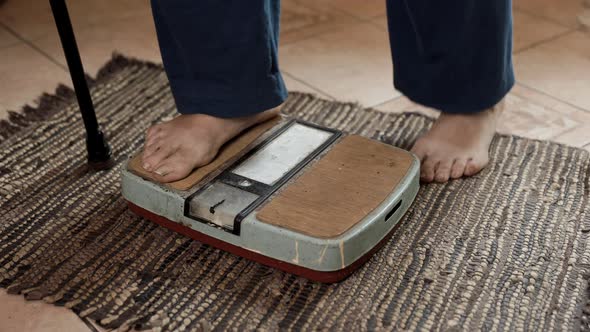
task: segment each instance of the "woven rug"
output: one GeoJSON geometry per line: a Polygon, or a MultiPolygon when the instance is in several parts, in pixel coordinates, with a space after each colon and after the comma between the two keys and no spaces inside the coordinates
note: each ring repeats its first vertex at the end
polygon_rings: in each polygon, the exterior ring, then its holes
{"type": "MultiPolygon", "coordinates": [[[[70,308],[80,316],[93,319],[106,328],[173,330],[333,330],[352,331],[377,330],[494,330],[502,327],[517,330],[569,330],[587,327],[586,309],[589,259],[588,239],[590,228],[589,190],[590,154],[580,149],[512,136],[496,136],[491,149],[491,166],[476,176],[443,184],[424,185],[391,240],[363,268],[341,283],[328,285],[311,282],[218,250],[169,231],[131,213],[119,192],[120,164],[140,147],[147,126],[176,113],[163,68],[118,56],[103,68],[93,84],[92,94],[101,124],[109,139],[118,166],[108,171],[94,172],[87,170],[83,127],[71,90],[61,87],[55,95],[42,97],[39,108],[26,108],[0,124],[0,285],[12,293],[70,308]]],[[[389,114],[361,108],[353,104],[320,100],[311,95],[292,93],[283,111],[309,121],[365,135],[407,149],[426,128],[433,120],[417,114],[389,114]]]]}

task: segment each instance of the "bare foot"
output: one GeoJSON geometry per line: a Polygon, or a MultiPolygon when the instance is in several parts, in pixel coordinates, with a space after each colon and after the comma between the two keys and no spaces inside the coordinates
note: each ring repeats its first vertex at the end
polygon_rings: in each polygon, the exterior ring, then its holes
{"type": "Polygon", "coordinates": [[[435,181],[441,183],[464,176],[471,176],[476,174],[484,168],[489,162],[488,150],[496,129],[497,122],[504,106],[503,100],[494,107],[482,112],[474,114],[454,114],[442,113],[427,133],[418,139],[411,151],[417,155],[421,161],[421,180],[428,183],[435,181]]]}
{"type": "Polygon", "coordinates": [[[208,115],[199,114],[181,115],[169,121],[155,125],[149,128],[146,135],[144,150],[142,156],[142,165],[144,169],[153,173],[158,181],[165,182],[171,182],[185,178],[194,168],[206,165],[214,159],[222,145],[249,127],[278,115],[279,107],[247,117],[227,119],[213,117],[208,115]]]}

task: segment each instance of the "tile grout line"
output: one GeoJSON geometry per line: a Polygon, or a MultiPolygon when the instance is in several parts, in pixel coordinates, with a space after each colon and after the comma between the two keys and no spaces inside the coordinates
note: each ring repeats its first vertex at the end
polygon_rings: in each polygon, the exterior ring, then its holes
{"type": "MultiPolygon", "coordinates": [[[[551,95],[522,83],[521,81],[516,83],[520,85],[536,92],[547,97],[563,103],[580,111],[584,113],[590,113],[590,111],[586,111],[585,109],[569,103],[551,95]]],[[[569,132],[576,130],[584,126],[584,123],[578,123],[578,125],[560,132],[547,138],[547,140],[555,142],[558,137],[568,133],[569,132]]],[[[539,102],[533,100],[527,99],[534,104],[543,107],[542,103],[537,103],[539,102]]],[[[560,112],[552,108],[551,107],[550,111],[560,114],[560,112]]],[[[582,146],[576,146],[579,148],[590,147],[590,144],[582,146]]],[[[519,94],[515,94],[518,96],[522,98],[519,94]]]]}
{"type": "Polygon", "coordinates": [[[536,47],[556,40],[569,34],[571,34],[576,32],[579,30],[576,28],[569,28],[568,30],[547,38],[533,43],[517,51],[513,52],[513,56],[524,52],[536,47]]]}
{"type": "MultiPolygon", "coordinates": [[[[577,111],[588,112],[584,108],[568,103],[560,99],[535,88],[529,86],[517,80],[513,86],[520,86],[539,94],[546,98],[550,98],[561,103],[563,103],[570,107],[574,107],[577,111]]],[[[539,102],[536,100],[532,100],[516,92],[513,92],[512,88],[506,96],[510,94],[515,95],[523,99],[529,100],[534,105],[542,107],[546,107],[543,102],[539,102]]],[[[555,111],[559,113],[559,111],[554,109],[555,108],[550,108],[551,111],[555,111]]]]}
{"type": "Polygon", "coordinates": [[[99,332],[99,331],[90,320],[88,317],[81,317],[77,315],[84,324],[88,327],[89,331],[94,332],[99,332]]]}
{"type": "MultiPolygon", "coordinates": [[[[358,25],[363,24],[367,24],[371,26],[380,30],[385,30],[377,24],[373,21],[381,17],[380,15],[376,15],[372,17],[364,18],[359,17],[352,14],[333,5],[328,4],[326,8],[332,9],[354,20],[354,24],[358,25]]],[[[281,70],[282,73],[287,75],[292,79],[330,98],[336,100],[338,99],[326,92],[322,89],[316,87],[308,83],[289,72],[284,70],[281,70]]],[[[307,37],[303,38],[290,42],[282,43],[279,47],[284,45],[288,46],[296,44],[300,42],[307,41],[320,36],[340,30],[338,26],[311,35],[307,37]]],[[[377,105],[380,105],[390,101],[389,98],[388,100],[375,104],[372,106],[361,105],[362,107],[369,108],[373,108],[377,105]]],[[[390,100],[393,100],[402,96],[401,95],[397,97],[390,100]]]]}
{"type": "MultiPolygon", "coordinates": [[[[318,37],[341,30],[339,29],[341,24],[335,24],[338,26],[331,28],[329,28],[321,32],[316,33],[309,36],[298,39],[293,41],[287,42],[280,42],[279,47],[286,46],[290,46],[304,41],[308,41],[314,38],[318,37]]],[[[383,29],[373,22],[368,20],[364,21],[354,17],[355,22],[346,26],[349,27],[353,25],[351,24],[358,25],[364,25],[372,27],[377,29],[381,31],[388,31],[383,29]]],[[[300,28],[303,29],[305,28],[300,28]]]]}
{"type": "Polygon", "coordinates": [[[336,100],[336,98],[328,93],[327,93],[321,89],[318,88],[306,82],[292,74],[291,73],[284,70],[281,70],[281,73],[302,84],[320,93],[333,99],[334,100],[336,100]]]}
{"type": "Polygon", "coordinates": [[[513,7],[513,11],[516,10],[529,15],[535,18],[544,20],[553,23],[562,27],[577,29],[579,28],[579,24],[576,24],[576,27],[569,26],[557,20],[553,19],[553,18],[538,14],[527,9],[525,9],[517,5],[513,7]]]}
{"type": "Polygon", "coordinates": [[[59,67],[67,72],[68,72],[68,68],[55,59],[32,42],[29,40],[23,37],[11,28],[2,22],[0,22],[0,26],[4,28],[10,33],[18,39],[42,55],[48,60],[55,64],[59,67]]]}
{"type": "Polygon", "coordinates": [[[341,13],[342,14],[354,19],[357,21],[362,22],[366,22],[370,20],[372,18],[363,18],[350,13],[349,12],[344,10],[333,4],[326,4],[326,7],[341,13]]]}
{"type": "Polygon", "coordinates": [[[519,84],[524,87],[525,87],[545,96],[553,99],[568,105],[569,106],[574,108],[585,113],[590,113],[590,110],[588,110],[584,108],[571,103],[558,97],[549,94],[543,91],[529,85],[521,81],[517,80],[517,84],[519,84]]]}
{"type": "MultiPolygon", "coordinates": [[[[295,44],[299,42],[304,41],[332,32],[337,31],[340,24],[335,24],[336,26],[325,30],[297,40],[279,44],[282,45],[288,45],[295,44]]],[[[345,16],[354,20],[354,24],[370,23],[370,21],[360,18],[338,8],[333,5],[327,4],[325,8],[334,10],[345,16]]],[[[308,9],[319,10],[320,8],[315,7],[312,5],[311,7],[307,6],[308,9]]],[[[305,28],[299,28],[294,31],[300,30],[305,28]]]]}
{"type": "Polygon", "coordinates": [[[367,108],[372,108],[376,109],[380,106],[397,100],[405,96],[404,94],[400,92],[400,95],[387,100],[376,104],[370,105],[372,106],[367,106],[367,108]]]}
{"type": "Polygon", "coordinates": [[[369,105],[360,105],[363,106],[365,108],[376,108],[381,105],[397,100],[405,96],[402,92],[394,88],[393,81],[392,80],[391,84],[394,93],[398,91],[399,95],[395,97],[369,105]]]}
{"type": "MultiPolygon", "coordinates": [[[[568,133],[579,129],[580,128],[584,126],[584,124],[582,123],[577,123],[579,124],[574,126],[574,127],[566,129],[562,131],[547,138],[547,140],[556,141],[557,138],[568,133]]],[[[582,146],[577,146],[580,147],[584,147],[582,146]]]]}
{"type": "Polygon", "coordinates": [[[384,14],[387,20],[387,13],[375,15],[374,16],[364,17],[357,16],[337,7],[334,5],[329,5],[327,6],[341,13],[342,14],[346,15],[351,18],[353,18],[359,22],[368,23],[370,23],[379,18],[384,14]]]}
{"type": "MultiPolygon", "coordinates": [[[[543,97],[554,99],[554,100],[567,105],[576,109],[576,111],[579,111],[583,113],[587,113],[585,109],[572,105],[568,104],[561,100],[545,93],[537,90],[524,84],[517,82],[516,84],[526,88],[527,89],[534,90],[534,92],[540,94],[545,96],[543,97]]],[[[522,95],[517,93],[510,92],[507,96],[512,95],[526,100],[534,105],[544,108],[548,109],[550,112],[560,114],[562,113],[560,111],[553,108],[549,108],[541,102],[536,101],[538,100],[533,100],[522,95]]],[[[565,130],[553,136],[558,136],[563,134],[571,130],[575,130],[584,125],[580,123],[579,124],[571,128],[565,130]]]]}
{"type": "MultiPolygon", "coordinates": [[[[332,95],[328,93],[323,90],[316,87],[308,83],[288,72],[281,69],[281,73],[302,84],[320,93],[321,93],[335,101],[341,101],[332,95]]],[[[357,101],[351,101],[355,103],[356,103],[363,108],[374,108],[378,106],[389,102],[397,99],[405,95],[401,94],[399,96],[389,99],[383,100],[385,101],[380,101],[374,104],[366,105],[361,103],[357,101]]]]}
{"type": "Polygon", "coordinates": [[[389,36],[389,29],[382,26],[378,23],[373,20],[374,21],[369,21],[368,23],[372,24],[374,26],[379,29],[388,33],[389,36]]]}
{"type": "MultiPolygon", "coordinates": [[[[0,49],[12,47],[22,42],[22,40],[21,40],[16,37],[14,38],[18,39],[13,42],[10,42],[4,45],[0,45],[0,49]]],[[[2,29],[6,31],[6,32],[14,37],[14,35],[11,31],[6,28],[4,23],[0,20],[0,29],[2,29]]]]}

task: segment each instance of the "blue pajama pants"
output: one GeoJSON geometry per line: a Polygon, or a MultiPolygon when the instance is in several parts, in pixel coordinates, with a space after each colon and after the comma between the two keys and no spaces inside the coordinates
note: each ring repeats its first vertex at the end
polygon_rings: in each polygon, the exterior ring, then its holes
{"type": "MultiPolygon", "coordinates": [[[[280,105],[287,98],[287,91],[279,70],[278,60],[280,0],[150,0],[163,61],[178,110],[182,114],[194,114],[198,113],[227,118],[251,115],[280,105]]],[[[511,0],[387,0],[387,12],[392,59],[394,66],[394,87],[413,101],[449,113],[470,113],[483,111],[499,102],[515,84],[511,58],[512,44],[512,27],[511,0]]]]}

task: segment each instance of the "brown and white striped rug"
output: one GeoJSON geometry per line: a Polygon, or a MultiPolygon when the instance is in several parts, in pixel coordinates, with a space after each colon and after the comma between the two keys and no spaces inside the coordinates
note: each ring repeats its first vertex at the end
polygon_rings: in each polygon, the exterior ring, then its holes
{"type": "MultiPolygon", "coordinates": [[[[590,212],[589,201],[590,158],[588,152],[558,144],[509,136],[497,136],[491,149],[492,165],[477,176],[448,183],[424,186],[392,239],[360,270],[341,283],[330,285],[318,284],[230,255],[169,231],[129,212],[119,190],[119,165],[142,145],[142,137],[148,125],[175,112],[164,72],[157,66],[117,57],[101,71],[92,92],[100,121],[109,138],[118,166],[111,170],[95,173],[87,170],[83,128],[71,91],[61,87],[55,96],[45,96],[37,109],[28,108],[0,124],[0,285],[29,299],[38,299],[72,308],[78,315],[96,320],[105,327],[172,330],[433,330],[570,330],[589,326],[584,312],[588,294],[590,212]]],[[[417,114],[387,114],[344,103],[321,100],[309,95],[293,93],[283,110],[304,119],[368,136],[408,149],[419,134],[429,126],[433,120],[417,114]]]]}

